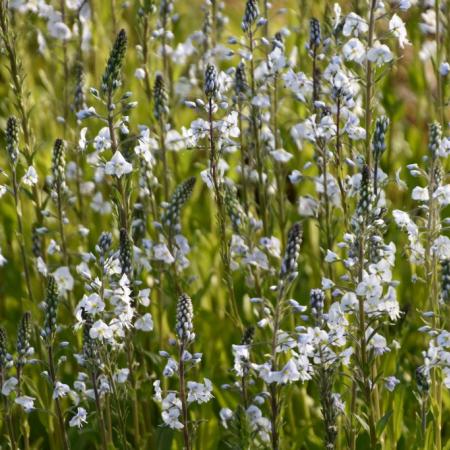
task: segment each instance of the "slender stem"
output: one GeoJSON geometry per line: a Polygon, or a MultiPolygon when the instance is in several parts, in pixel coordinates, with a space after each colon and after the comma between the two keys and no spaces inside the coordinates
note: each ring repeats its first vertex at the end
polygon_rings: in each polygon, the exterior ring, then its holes
{"type": "MultiPolygon", "coordinates": [[[[439,233],[439,208],[437,204],[434,192],[438,184],[435,177],[437,162],[436,158],[432,155],[429,171],[428,193],[429,193],[427,228],[427,239],[425,247],[425,266],[427,285],[429,289],[428,294],[429,307],[434,312],[433,317],[433,329],[440,329],[439,298],[438,262],[436,254],[432,250],[433,243],[439,233]]],[[[434,418],[434,442],[436,450],[440,450],[442,446],[441,436],[442,420],[442,382],[439,374],[434,369],[431,379],[431,393],[437,405],[437,414],[434,418]]]]}
{"type": "Polygon", "coordinates": [[[139,404],[137,396],[137,390],[136,379],[133,366],[133,346],[131,340],[132,336],[130,335],[127,339],[126,347],[128,368],[129,370],[130,383],[133,388],[131,393],[132,399],[132,412],[133,418],[134,436],[135,442],[139,447],[139,440],[140,436],[139,429],[140,429],[139,422],[139,404]]]}
{"type": "Polygon", "coordinates": [[[231,271],[229,245],[226,232],[226,220],[223,193],[217,170],[218,161],[219,159],[215,141],[213,115],[213,99],[209,97],[208,109],[210,160],[210,167],[213,184],[214,193],[217,206],[217,219],[220,237],[220,251],[223,267],[224,265],[224,279],[230,296],[231,312],[236,324],[241,328],[243,327],[236,301],[231,271]]]}
{"type": "MultiPolygon", "coordinates": [[[[282,241],[282,246],[285,247],[286,232],[285,234],[286,222],[285,202],[284,193],[284,172],[282,163],[275,161],[275,172],[277,183],[278,205],[278,214],[280,233],[282,241]]],[[[272,104],[273,104],[272,115],[272,125],[274,138],[275,150],[279,149],[279,143],[278,122],[277,118],[278,106],[278,77],[276,73],[274,77],[273,93],[272,104]]]]}
{"type": "Polygon", "coordinates": [[[187,404],[186,393],[185,368],[184,364],[183,355],[185,347],[185,343],[181,341],[179,348],[179,372],[180,394],[180,399],[182,407],[182,415],[184,446],[184,450],[191,450],[191,440],[189,430],[189,421],[187,404]]]}
{"type": "Polygon", "coordinates": [[[436,40],[436,61],[435,65],[437,86],[437,113],[438,119],[442,126],[446,125],[445,124],[444,93],[442,78],[440,71],[440,67],[442,59],[442,50],[443,46],[441,42],[441,30],[440,11],[440,7],[441,3],[440,0],[435,0],[434,4],[436,19],[435,42],[436,40]]]}
{"type": "Polygon", "coordinates": [[[248,182],[247,175],[246,162],[247,154],[244,142],[243,134],[242,111],[242,103],[238,98],[238,126],[240,131],[239,136],[240,145],[241,167],[241,178],[242,194],[244,209],[247,212],[249,207],[248,198],[248,182]]]}
{"type": "MultiPolygon", "coordinates": [[[[16,167],[11,163],[13,193],[14,199],[18,230],[17,234],[22,262],[24,269],[26,283],[28,294],[31,304],[35,303],[34,301],[31,284],[31,275],[29,266],[27,261],[25,244],[23,224],[22,208],[22,204],[20,196],[19,187],[17,179],[16,167]]],[[[20,306],[23,308],[22,301],[20,306]]]]}
{"type": "MultiPolygon", "coordinates": [[[[4,409],[4,413],[5,421],[7,426],[10,443],[12,450],[17,450],[17,445],[14,433],[14,429],[10,410],[9,405],[9,401],[7,396],[3,396],[4,409]]],[[[3,387],[4,381],[4,376],[3,367],[0,367],[0,392],[3,387]]]]}
{"type": "MultiPolygon", "coordinates": [[[[9,65],[9,72],[11,76],[12,88],[16,99],[15,106],[19,114],[25,145],[25,150],[24,155],[28,165],[32,165],[34,157],[33,144],[33,139],[29,121],[30,111],[26,103],[27,96],[24,92],[24,75],[22,69],[21,63],[18,58],[15,49],[15,41],[16,37],[13,31],[9,29],[7,4],[4,0],[0,0],[0,37],[3,42],[9,65]]],[[[43,224],[43,218],[40,195],[38,187],[35,184],[32,189],[32,194],[37,224],[40,226],[43,224]]],[[[46,258],[45,252],[41,252],[44,263],[46,258]]],[[[42,244],[42,248],[45,248],[45,243],[43,238],[42,244]]]]}
{"type": "MultiPolygon", "coordinates": [[[[69,450],[70,446],[65,427],[64,419],[60,403],[59,397],[55,397],[55,403],[57,416],[60,436],[62,447],[63,445],[64,450],[69,450]]],[[[48,360],[50,376],[53,388],[55,387],[56,383],[56,373],[53,352],[53,344],[49,344],[47,348],[48,354],[48,360]]]]}
{"type": "Polygon", "coordinates": [[[161,155],[163,166],[163,183],[164,201],[167,202],[169,198],[169,185],[167,157],[167,151],[165,141],[165,126],[162,117],[159,121],[160,141],[161,155]]]}
{"type": "Polygon", "coordinates": [[[346,191],[344,185],[344,177],[342,161],[342,151],[341,132],[340,128],[341,110],[341,98],[342,97],[338,96],[336,107],[337,108],[336,115],[336,156],[337,176],[337,180],[341,196],[341,203],[343,211],[343,216],[347,229],[348,227],[348,219],[347,204],[346,191]]]}
{"type": "Polygon", "coordinates": [[[103,415],[101,404],[101,401],[97,386],[97,376],[94,370],[91,375],[93,387],[96,406],[98,420],[98,424],[100,428],[100,432],[102,440],[102,446],[103,450],[107,450],[108,445],[107,443],[106,430],[103,415]]]}
{"type": "MultiPolygon", "coordinates": [[[[286,289],[285,280],[282,280],[279,288],[275,306],[272,338],[271,345],[271,355],[272,371],[277,371],[277,354],[276,350],[277,344],[278,332],[281,320],[281,309],[286,289]]],[[[279,395],[276,383],[271,383],[269,391],[270,391],[271,423],[271,436],[272,450],[279,450],[279,439],[278,426],[280,410],[279,399],[279,395]]]]}
{"type": "MultiPolygon", "coordinates": [[[[64,72],[63,93],[63,114],[64,122],[63,127],[64,133],[64,137],[66,136],[67,124],[69,113],[68,87],[69,79],[69,70],[67,50],[67,41],[63,40],[62,44],[63,50],[63,68],[64,72]]],[[[65,0],[60,0],[61,15],[61,19],[62,23],[65,23],[66,16],[65,5],[65,0]]]]}
{"type": "Polygon", "coordinates": [[[59,229],[60,235],[63,254],[66,266],[69,266],[69,257],[66,240],[64,228],[64,218],[62,200],[61,184],[57,181],[56,185],[57,190],[56,195],[57,193],[57,205],[58,215],[59,229]]]}
{"type": "MultiPolygon", "coordinates": [[[[360,355],[359,355],[361,363],[360,371],[362,372],[364,394],[368,409],[369,434],[370,436],[371,448],[374,450],[377,444],[376,427],[371,394],[372,390],[367,357],[366,325],[365,320],[364,298],[360,296],[358,299],[359,315],[358,319],[359,333],[358,340],[360,355]]],[[[359,242],[358,271],[358,282],[362,282],[363,278],[365,252],[365,235],[366,231],[364,223],[360,232],[359,242]]]]}
{"type": "MultiPolygon", "coordinates": [[[[265,235],[268,235],[268,221],[267,198],[267,194],[266,185],[264,181],[264,171],[263,173],[264,166],[261,153],[261,148],[259,132],[258,116],[259,114],[258,107],[252,104],[251,107],[251,121],[254,140],[255,155],[258,178],[259,209],[259,213],[263,223],[263,228],[265,235]]],[[[256,97],[256,86],[254,60],[254,42],[252,29],[250,27],[248,35],[250,54],[251,55],[250,62],[250,69],[251,91],[252,98],[256,97]]]]}
{"type": "MultiPolygon", "coordinates": [[[[365,142],[366,152],[366,163],[371,167],[371,151],[370,147],[371,133],[371,125],[372,115],[371,104],[373,93],[373,70],[371,61],[366,58],[366,80],[365,103],[365,120],[366,138],[365,142]]],[[[369,50],[373,45],[375,26],[375,13],[377,2],[377,0],[371,0],[369,14],[369,25],[367,46],[369,50]]]]}

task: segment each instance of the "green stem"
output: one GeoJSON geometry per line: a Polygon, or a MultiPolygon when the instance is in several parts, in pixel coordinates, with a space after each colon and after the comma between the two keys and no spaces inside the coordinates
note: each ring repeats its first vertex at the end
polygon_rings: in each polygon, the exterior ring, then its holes
{"type": "Polygon", "coordinates": [[[182,408],[182,415],[184,446],[184,450],[191,450],[191,440],[189,430],[189,422],[187,402],[186,395],[186,391],[185,370],[183,356],[185,346],[184,342],[181,342],[179,348],[179,379],[180,387],[179,391],[182,408]]]}
{"type": "MultiPolygon", "coordinates": [[[[60,402],[59,397],[55,398],[56,413],[58,421],[59,431],[61,443],[64,450],[69,450],[70,448],[68,437],[66,431],[65,424],[60,402]]],[[[56,373],[53,352],[53,344],[49,344],[47,348],[48,354],[49,373],[53,388],[54,390],[56,383],[56,373]]]]}

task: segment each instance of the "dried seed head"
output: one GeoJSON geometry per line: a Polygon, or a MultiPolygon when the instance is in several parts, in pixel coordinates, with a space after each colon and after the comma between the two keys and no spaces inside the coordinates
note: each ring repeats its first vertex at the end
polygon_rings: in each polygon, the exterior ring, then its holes
{"type": "Polygon", "coordinates": [[[101,92],[104,93],[108,92],[112,93],[119,85],[119,78],[125,55],[127,46],[127,35],[125,30],[121,29],[117,36],[109,57],[104,73],[102,77],[101,92]]]}
{"type": "Polygon", "coordinates": [[[317,19],[313,18],[310,21],[310,38],[309,45],[310,49],[317,49],[319,46],[321,42],[321,34],[320,23],[317,19]]]}
{"type": "Polygon", "coordinates": [[[162,216],[161,220],[162,224],[170,229],[174,229],[178,227],[180,222],[180,218],[181,210],[190,197],[192,193],[196,181],[196,177],[191,177],[185,181],[180,184],[176,189],[172,196],[168,205],[162,216]]]}
{"type": "Polygon", "coordinates": [[[21,320],[18,328],[17,339],[17,349],[18,357],[16,363],[16,367],[22,367],[26,362],[26,358],[30,351],[31,325],[31,312],[25,312],[21,320]]]}
{"type": "Polygon", "coordinates": [[[372,148],[375,159],[379,159],[386,148],[386,144],[385,139],[387,130],[389,126],[389,120],[386,116],[382,116],[377,118],[375,129],[372,142],[372,148]]]}
{"type": "Polygon", "coordinates": [[[18,148],[19,132],[19,124],[17,119],[13,115],[7,119],[6,134],[6,147],[8,155],[12,164],[14,165],[17,163],[19,152],[18,148]]]}
{"type": "Polygon", "coordinates": [[[191,298],[186,294],[182,294],[178,300],[176,311],[176,333],[178,337],[182,344],[185,344],[195,339],[195,335],[193,332],[193,308],[191,298]]]}
{"type": "Polygon", "coordinates": [[[450,259],[446,259],[446,260],[441,261],[441,292],[442,300],[447,303],[449,303],[450,301],[450,259]]]}
{"type": "Polygon", "coordinates": [[[127,275],[129,281],[131,282],[133,277],[133,246],[130,238],[125,228],[120,228],[120,241],[119,258],[121,266],[121,273],[127,275]]]}
{"type": "Polygon", "coordinates": [[[4,328],[0,327],[0,372],[6,366],[7,362],[7,336],[6,332],[4,328]]]}
{"type": "Polygon", "coordinates": [[[227,212],[230,218],[234,233],[239,233],[246,222],[246,216],[244,211],[242,207],[237,198],[236,188],[232,185],[224,183],[225,191],[225,195],[224,199],[227,212]]]}
{"type": "Polygon", "coordinates": [[[161,18],[165,21],[167,20],[167,16],[172,12],[173,8],[173,0],[161,0],[159,13],[161,18]]]}
{"type": "Polygon", "coordinates": [[[366,221],[371,210],[373,202],[373,192],[369,166],[365,165],[362,171],[362,177],[359,192],[359,198],[356,212],[359,222],[366,221]]]}
{"type": "Polygon", "coordinates": [[[416,369],[416,381],[419,391],[427,394],[430,388],[430,375],[427,369],[422,366],[421,366],[416,369]]]}
{"type": "Polygon", "coordinates": [[[250,327],[246,327],[241,341],[241,345],[250,345],[252,344],[255,332],[255,328],[252,326],[248,326],[250,327]]]}
{"type": "Polygon", "coordinates": [[[433,159],[436,158],[439,149],[441,144],[442,136],[442,130],[441,125],[437,122],[435,122],[429,125],[429,141],[428,148],[431,155],[433,159]]]}
{"type": "Polygon", "coordinates": [[[206,69],[205,74],[204,85],[204,89],[205,95],[209,98],[213,98],[218,94],[219,88],[218,79],[218,75],[217,70],[215,66],[211,64],[209,64],[206,69]]]}
{"type": "Polygon", "coordinates": [[[101,253],[104,255],[108,252],[111,247],[112,243],[112,234],[108,232],[102,232],[98,240],[98,247],[101,253]]]}
{"type": "Polygon", "coordinates": [[[57,309],[59,298],[59,293],[57,284],[53,276],[50,275],[48,278],[47,289],[47,293],[45,301],[45,310],[44,327],[41,332],[41,336],[46,340],[47,344],[51,343],[52,340],[56,331],[57,309]]]}
{"type": "Polygon", "coordinates": [[[83,65],[79,60],[75,64],[75,84],[74,101],[73,105],[74,111],[80,111],[86,108],[85,93],[84,94],[85,77],[83,65]]]}
{"type": "Polygon", "coordinates": [[[259,15],[259,10],[257,0],[247,0],[243,19],[241,25],[242,31],[247,32],[256,21],[259,15]]]}
{"type": "Polygon", "coordinates": [[[163,120],[167,115],[169,111],[168,106],[168,98],[167,93],[165,87],[165,83],[162,74],[157,74],[155,79],[154,90],[154,107],[153,109],[154,113],[154,117],[158,120],[163,120]]]}
{"type": "Polygon", "coordinates": [[[237,67],[236,69],[235,76],[235,91],[238,98],[241,97],[245,97],[245,96],[249,89],[247,82],[247,79],[244,62],[240,62],[237,67]]]}
{"type": "Polygon", "coordinates": [[[211,17],[211,13],[209,9],[206,9],[202,28],[204,39],[204,51],[206,54],[209,50],[211,46],[211,37],[213,30],[211,17]]]}
{"type": "Polygon", "coordinates": [[[146,224],[146,217],[144,208],[141,203],[135,203],[133,207],[132,233],[133,242],[138,242],[142,240],[145,236],[146,224]]]}
{"type": "Polygon", "coordinates": [[[65,159],[65,153],[66,149],[65,146],[65,142],[61,139],[56,139],[54,144],[52,160],[52,173],[54,186],[59,189],[65,187],[65,168],[66,164],[65,159]]]}
{"type": "Polygon", "coordinates": [[[284,256],[281,267],[280,278],[283,280],[287,278],[294,278],[297,274],[297,270],[298,260],[300,252],[300,248],[302,240],[302,227],[298,222],[293,225],[289,231],[287,241],[286,248],[284,256]]]}
{"type": "Polygon", "coordinates": [[[98,350],[97,341],[91,338],[90,333],[93,324],[93,320],[91,315],[83,311],[83,314],[82,314],[84,322],[83,329],[83,356],[86,361],[88,365],[96,367],[98,363],[98,350]]]}
{"type": "Polygon", "coordinates": [[[37,258],[42,256],[42,242],[41,235],[38,233],[36,224],[34,224],[32,230],[32,251],[33,255],[37,258]]]}
{"type": "Polygon", "coordinates": [[[325,293],[320,289],[312,289],[310,292],[310,299],[311,311],[314,318],[317,322],[322,322],[323,316],[323,312],[325,301],[325,293]]]}

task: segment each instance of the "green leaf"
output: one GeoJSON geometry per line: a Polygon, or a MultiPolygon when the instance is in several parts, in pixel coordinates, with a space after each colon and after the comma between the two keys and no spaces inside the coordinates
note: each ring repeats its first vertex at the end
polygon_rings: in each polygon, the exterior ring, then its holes
{"type": "Polygon", "coordinates": [[[376,430],[377,436],[381,436],[387,424],[393,413],[393,412],[394,411],[390,410],[379,420],[376,426],[376,430]]]}

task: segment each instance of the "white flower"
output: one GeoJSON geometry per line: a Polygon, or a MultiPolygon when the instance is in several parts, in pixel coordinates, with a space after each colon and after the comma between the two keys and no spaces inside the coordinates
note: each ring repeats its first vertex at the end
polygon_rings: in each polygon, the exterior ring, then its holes
{"type": "Polygon", "coordinates": [[[411,0],[396,0],[398,1],[399,9],[404,10],[406,10],[410,8],[412,3],[411,0]]]}
{"type": "Polygon", "coordinates": [[[179,417],[181,414],[181,410],[176,407],[172,407],[165,410],[162,413],[162,418],[165,424],[171,428],[174,429],[181,429],[185,426],[179,421],[179,417]]]}
{"type": "Polygon", "coordinates": [[[409,45],[410,43],[407,37],[407,33],[405,25],[401,18],[396,14],[394,14],[389,22],[389,29],[393,34],[394,36],[398,38],[399,44],[402,49],[405,45],[409,45]]]}
{"type": "Polygon", "coordinates": [[[367,59],[372,62],[377,66],[381,66],[386,63],[392,61],[393,57],[392,53],[387,45],[376,42],[374,46],[368,50],[367,55],[367,59]]]}
{"type": "Polygon", "coordinates": [[[163,375],[166,377],[171,377],[177,373],[178,369],[178,364],[173,358],[169,358],[164,369],[163,370],[163,375]]]}
{"type": "Polygon", "coordinates": [[[433,194],[433,198],[437,198],[440,205],[442,206],[446,206],[450,204],[450,186],[448,183],[447,185],[441,186],[437,188],[433,194]]]}
{"type": "Polygon", "coordinates": [[[154,257],[155,260],[162,261],[167,264],[172,264],[175,260],[175,259],[170,252],[166,244],[162,243],[161,243],[159,244],[158,244],[153,247],[154,257]]]}
{"type": "Polygon", "coordinates": [[[337,254],[328,249],[327,252],[325,259],[326,262],[331,263],[337,261],[339,258],[337,254]]]}
{"type": "Polygon", "coordinates": [[[293,156],[292,154],[288,152],[283,149],[278,149],[270,152],[271,155],[277,162],[282,163],[287,163],[293,156]]]}
{"type": "Polygon", "coordinates": [[[4,266],[5,265],[7,261],[5,257],[2,254],[1,247],[0,249],[0,267],[4,266]]]}
{"type": "Polygon", "coordinates": [[[160,380],[155,380],[153,383],[154,392],[153,397],[156,401],[161,402],[162,400],[162,390],[160,386],[161,382],[160,380]]]}
{"type": "Polygon", "coordinates": [[[181,400],[177,397],[175,393],[171,392],[162,400],[162,418],[164,422],[168,426],[173,429],[183,429],[183,424],[179,421],[179,417],[181,414],[181,400]]]}
{"type": "Polygon", "coordinates": [[[434,254],[436,254],[439,259],[442,260],[450,259],[450,239],[446,236],[440,236],[434,240],[432,248],[434,254]]]}
{"type": "Polygon", "coordinates": [[[259,94],[254,97],[253,96],[252,102],[251,100],[252,105],[256,106],[260,108],[269,108],[270,106],[270,100],[268,96],[266,95],[259,94]]]}
{"type": "Polygon", "coordinates": [[[77,413],[70,419],[69,424],[70,427],[76,427],[81,428],[86,422],[87,424],[87,413],[85,409],[81,407],[77,407],[77,413]]]}
{"type": "Polygon", "coordinates": [[[233,417],[233,413],[231,409],[227,408],[222,408],[219,413],[219,414],[221,421],[222,426],[224,426],[224,428],[228,428],[228,421],[233,417]]]}
{"type": "Polygon", "coordinates": [[[0,198],[2,198],[5,193],[8,192],[8,188],[4,185],[0,185],[0,198]]]}
{"type": "Polygon", "coordinates": [[[318,212],[319,205],[317,201],[313,198],[309,196],[300,196],[298,200],[298,206],[297,210],[298,212],[301,216],[310,217],[316,217],[318,212]]]}
{"type": "MultiPolygon", "coordinates": [[[[98,136],[94,140],[96,150],[101,150],[105,148],[110,148],[109,133],[109,128],[103,127],[98,136]],[[107,130],[108,136],[108,141],[109,147],[104,147],[104,139],[100,135],[101,132],[105,133],[107,130]]],[[[81,110],[76,113],[77,120],[81,120],[98,115],[95,109],[92,105],[91,107],[81,110]]],[[[86,131],[87,133],[87,128],[83,128],[82,132],[80,132],[80,137],[83,131],[84,136],[80,140],[82,144],[86,144],[85,137],[86,131]]],[[[80,145],[80,148],[84,149],[86,145],[80,145]]]]}
{"type": "MultiPolygon", "coordinates": [[[[96,150],[100,152],[106,149],[110,149],[112,144],[111,140],[109,127],[103,127],[94,139],[94,145],[96,150]]],[[[89,111],[93,112],[89,109],[88,111],[89,111]]],[[[95,110],[93,111],[95,114],[95,110]]]]}
{"type": "Polygon", "coordinates": [[[65,41],[71,38],[72,34],[71,30],[68,27],[64,22],[58,21],[49,21],[47,25],[50,35],[55,38],[58,39],[65,41]]]}
{"type": "Polygon", "coordinates": [[[150,313],[146,313],[145,315],[136,320],[135,324],[135,328],[146,332],[154,330],[153,329],[153,323],[152,316],[150,313]]]}
{"type": "Polygon", "coordinates": [[[232,345],[232,352],[234,356],[234,369],[237,376],[243,376],[244,372],[244,368],[248,365],[249,359],[249,349],[248,345],[232,345]]]}
{"type": "Polygon", "coordinates": [[[441,76],[445,77],[446,76],[450,73],[450,66],[449,62],[442,62],[440,66],[439,71],[441,75],[441,76]]]}
{"type": "Polygon", "coordinates": [[[279,372],[273,372],[272,379],[273,381],[279,384],[284,384],[299,380],[301,378],[300,373],[292,357],[279,372]]]}
{"type": "Polygon", "coordinates": [[[291,90],[300,101],[305,102],[307,97],[312,93],[313,88],[313,84],[311,80],[302,72],[296,73],[290,68],[282,77],[284,81],[287,88],[291,90]]]}
{"type": "Polygon", "coordinates": [[[150,302],[150,298],[149,297],[150,293],[150,289],[146,288],[139,291],[138,295],[138,299],[139,303],[145,307],[149,306],[150,302]]]}
{"type": "Polygon", "coordinates": [[[367,348],[374,351],[375,356],[378,356],[386,352],[388,352],[391,350],[387,347],[387,343],[386,338],[379,334],[374,332],[373,328],[367,326],[366,333],[366,339],[368,342],[367,348]]]}
{"type": "Polygon", "coordinates": [[[343,35],[348,37],[352,35],[358,36],[368,31],[368,25],[366,21],[361,17],[352,11],[351,13],[347,15],[342,32],[343,32],[343,35]]]}
{"type": "Polygon", "coordinates": [[[331,279],[324,277],[322,279],[322,289],[327,290],[331,289],[335,284],[331,279]]]}
{"type": "Polygon", "coordinates": [[[385,383],[384,384],[385,387],[388,391],[393,392],[395,388],[400,382],[397,378],[393,376],[389,376],[384,379],[385,383]]]}
{"type": "Polygon", "coordinates": [[[417,186],[413,189],[411,196],[413,200],[422,201],[428,201],[429,199],[429,193],[427,188],[424,188],[417,186]]]}
{"type": "Polygon", "coordinates": [[[98,313],[103,311],[105,307],[105,304],[101,298],[97,293],[94,293],[88,296],[84,296],[80,303],[85,312],[86,312],[91,315],[94,315],[98,313]]]}
{"type": "Polygon", "coordinates": [[[119,178],[132,172],[132,164],[125,159],[120,151],[116,151],[110,161],[107,162],[105,166],[105,173],[109,175],[117,176],[119,178]]]}
{"type": "Polygon", "coordinates": [[[109,327],[106,323],[101,320],[97,320],[92,326],[89,332],[90,337],[93,339],[97,339],[101,340],[105,339],[107,340],[112,339],[113,335],[113,331],[111,327],[109,327]]]}
{"type": "Polygon", "coordinates": [[[345,61],[354,61],[358,63],[362,63],[365,58],[365,48],[361,41],[356,38],[352,38],[343,46],[342,51],[345,61]]]}
{"type": "Polygon", "coordinates": [[[358,285],[355,293],[359,296],[365,296],[367,300],[371,301],[375,301],[380,299],[383,292],[383,288],[381,284],[380,279],[377,275],[373,274],[369,275],[365,274],[362,281],[358,285]]]}
{"type": "Polygon", "coordinates": [[[33,166],[29,166],[26,173],[25,174],[22,178],[22,182],[27,185],[30,186],[34,186],[38,181],[38,176],[36,171],[34,167],[33,166]]]}
{"type": "Polygon", "coordinates": [[[191,381],[188,381],[187,385],[188,393],[187,401],[190,403],[195,402],[200,403],[204,403],[209,401],[213,397],[211,391],[212,393],[212,384],[210,380],[204,377],[204,384],[191,381]]]}
{"type": "Polygon", "coordinates": [[[30,412],[34,409],[34,406],[35,398],[28,396],[20,396],[15,399],[15,403],[19,405],[23,408],[25,412],[29,413],[30,412]]]}
{"type": "Polygon", "coordinates": [[[136,79],[141,80],[145,79],[146,75],[145,70],[142,68],[136,68],[134,76],[135,74],[136,79]]]}
{"type": "Polygon", "coordinates": [[[13,377],[11,377],[4,382],[2,388],[2,394],[6,396],[7,396],[14,390],[18,383],[18,382],[17,378],[13,377]]]}
{"type": "Polygon", "coordinates": [[[74,280],[72,276],[68,267],[66,266],[62,266],[57,269],[53,274],[56,282],[61,292],[72,291],[74,286],[74,280]]]}
{"type": "Polygon", "coordinates": [[[115,381],[120,384],[122,384],[126,382],[128,378],[129,374],[129,369],[127,368],[122,368],[124,369],[119,369],[115,372],[114,377],[115,381]]]}
{"type": "Polygon", "coordinates": [[[55,384],[55,386],[52,397],[53,399],[60,398],[64,397],[71,392],[71,391],[70,387],[66,384],[65,384],[58,381],[55,384]]]}

